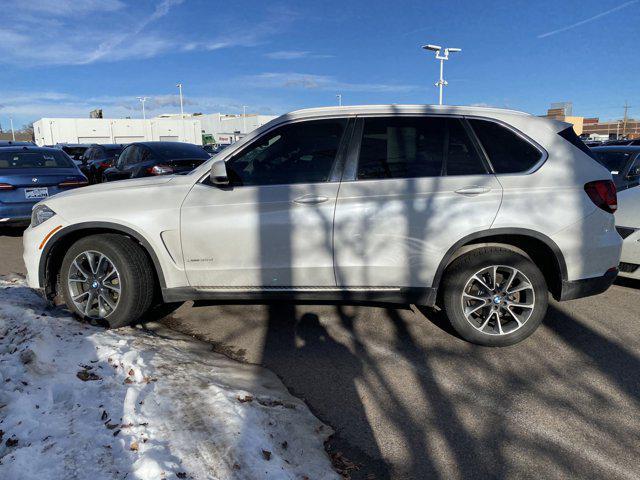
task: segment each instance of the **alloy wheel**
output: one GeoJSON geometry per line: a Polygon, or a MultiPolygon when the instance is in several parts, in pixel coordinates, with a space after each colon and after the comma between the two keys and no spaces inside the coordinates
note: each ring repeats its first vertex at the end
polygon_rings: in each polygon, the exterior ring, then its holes
{"type": "Polygon", "coordinates": [[[466,283],[461,296],[462,308],[466,319],[472,327],[485,334],[494,335],[505,335],[510,334],[521,328],[531,316],[535,307],[535,291],[532,283],[523,272],[513,267],[504,265],[493,265],[482,269],[473,274],[466,283]]]}
{"type": "Polygon", "coordinates": [[[120,274],[111,260],[105,255],[96,251],[85,251],[76,256],[70,266],[67,279],[68,287],[74,305],[81,313],[88,317],[101,319],[106,318],[115,311],[120,300],[121,288],[120,274]]]}

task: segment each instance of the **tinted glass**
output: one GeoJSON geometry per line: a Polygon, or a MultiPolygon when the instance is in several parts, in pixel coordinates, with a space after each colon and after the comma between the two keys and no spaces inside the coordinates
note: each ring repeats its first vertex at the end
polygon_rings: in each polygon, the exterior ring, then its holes
{"type": "Polygon", "coordinates": [[[118,147],[114,148],[105,148],[105,157],[108,158],[113,158],[118,157],[118,155],[122,152],[123,148],[124,147],[118,147]]]}
{"type": "Polygon", "coordinates": [[[449,176],[460,175],[475,175],[487,173],[484,165],[477,150],[471,141],[461,122],[455,119],[451,119],[447,121],[448,131],[448,147],[445,151],[446,155],[445,160],[445,174],[449,176]]]}
{"type": "Polygon", "coordinates": [[[185,143],[165,143],[163,144],[156,144],[151,147],[155,154],[165,159],[208,159],[209,157],[208,153],[201,147],[196,145],[185,143]]]}
{"type": "Polygon", "coordinates": [[[427,177],[446,175],[468,175],[485,173],[485,169],[479,156],[459,120],[433,117],[407,117],[403,118],[381,118],[365,119],[358,166],[358,179],[406,178],[427,177]]]}
{"type": "Polygon", "coordinates": [[[62,151],[3,151],[0,150],[0,169],[15,168],[73,168],[75,165],[71,159],[62,151]]]}
{"type": "Polygon", "coordinates": [[[566,140],[591,157],[595,159],[594,155],[590,148],[579,138],[572,127],[570,127],[560,132],[559,131],[559,135],[566,140]]]}
{"type": "Polygon", "coordinates": [[[513,173],[524,172],[534,167],[541,158],[541,152],[528,142],[517,134],[497,123],[489,121],[471,119],[469,121],[486,152],[491,162],[496,173],[513,173]]]}
{"type": "Polygon", "coordinates": [[[595,151],[596,160],[611,172],[620,172],[624,170],[627,163],[631,158],[631,154],[626,152],[604,151],[595,151]]]}
{"type": "Polygon", "coordinates": [[[303,122],[284,126],[261,138],[240,154],[227,162],[227,169],[231,182],[236,185],[265,185],[326,182],[329,178],[345,126],[346,120],[324,120],[303,122]]]}

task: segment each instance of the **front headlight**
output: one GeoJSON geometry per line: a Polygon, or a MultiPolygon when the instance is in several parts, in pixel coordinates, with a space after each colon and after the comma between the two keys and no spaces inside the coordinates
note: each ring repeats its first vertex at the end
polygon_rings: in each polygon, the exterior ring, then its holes
{"type": "Polygon", "coordinates": [[[31,221],[31,228],[35,227],[41,224],[55,215],[55,212],[45,205],[38,205],[33,208],[32,212],[31,221]]]}

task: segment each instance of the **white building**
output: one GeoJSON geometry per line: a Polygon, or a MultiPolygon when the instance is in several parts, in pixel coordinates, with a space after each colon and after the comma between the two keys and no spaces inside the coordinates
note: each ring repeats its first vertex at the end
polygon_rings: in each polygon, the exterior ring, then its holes
{"type": "MultiPolygon", "coordinates": [[[[188,118],[199,119],[201,124],[203,134],[208,135],[212,135],[216,143],[225,144],[233,143],[248,133],[276,118],[276,116],[268,115],[251,114],[243,115],[235,115],[229,114],[215,113],[211,114],[196,115],[188,118]]],[[[157,118],[175,118],[170,114],[166,115],[162,115],[157,118]]],[[[177,114],[178,118],[181,115],[177,114]]]]}
{"type": "Polygon", "coordinates": [[[202,145],[202,128],[200,119],[196,117],[189,117],[184,119],[176,118],[132,119],[104,119],[84,118],[80,119],[68,118],[43,118],[33,123],[35,142],[39,145],[54,145],[58,143],[95,143],[99,144],[118,143],[124,144],[139,141],[178,141],[202,145]]]}

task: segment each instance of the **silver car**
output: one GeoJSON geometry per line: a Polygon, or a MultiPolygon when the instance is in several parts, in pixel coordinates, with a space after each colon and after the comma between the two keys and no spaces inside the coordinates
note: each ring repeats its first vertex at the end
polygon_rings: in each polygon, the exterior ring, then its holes
{"type": "Polygon", "coordinates": [[[306,300],[407,302],[443,308],[459,336],[478,344],[496,346],[515,344],[530,335],[544,319],[549,293],[563,301],[606,291],[616,276],[622,240],[613,226],[617,195],[609,172],[594,160],[568,124],[509,110],[469,107],[391,105],[308,109],[281,116],[226,149],[189,174],[137,179],[88,187],[46,199],[35,207],[31,226],[24,234],[24,257],[30,286],[64,302],[77,316],[105,320],[112,328],[130,324],[161,303],[200,299],[306,300]]]}

